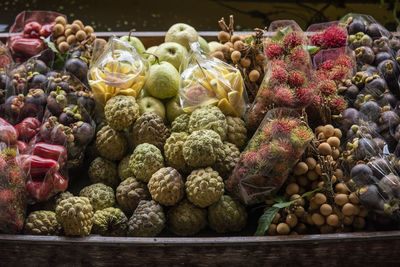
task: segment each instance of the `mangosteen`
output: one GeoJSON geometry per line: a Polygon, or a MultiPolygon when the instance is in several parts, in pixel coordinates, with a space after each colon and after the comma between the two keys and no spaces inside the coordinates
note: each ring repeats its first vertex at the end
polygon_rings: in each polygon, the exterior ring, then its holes
{"type": "Polygon", "coordinates": [[[393,52],[391,48],[390,49],[389,39],[386,37],[380,37],[380,38],[376,40],[375,39],[373,43],[372,50],[373,50],[375,54],[378,54],[380,52],[388,52],[393,54],[393,52]]]}
{"type": "Polygon", "coordinates": [[[36,88],[38,89],[30,89],[28,93],[25,98],[25,103],[31,103],[39,106],[43,106],[46,105],[47,101],[47,97],[45,93],[42,89],[36,88]]]}
{"type": "Polygon", "coordinates": [[[383,61],[388,59],[392,59],[392,55],[387,52],[380,52],[375,55],[374,65],[376,66],[380,64],[379,63],[383,61]]]}
{"type": "Polygon", "coordinates": [[[381,152],[378,146],[370,139],[364,137],[359,139],[358,142],[356,149],[356,157],[358,160],[362,160],[376,155],[381,152]]]}
{"type": "Polygon", "coordinates": [[[366,28],[366,33],[374,40],[379,38],[382,36],[381,29],[382,31],[382,26],[377,23],[372,23],[366,28]]]}
{"type": "Polygon", "coordinates": [[[372,171],[375,178],[380,179],[383,177],[387,174],[392,172],[393,171],[391,166],[388,160],[382,157],[377,157],[379,158],[374,158],[374,159],[368,162],[368,166],[372,171]]]}
{"type": "Polygon", "coordinates": [[[72,52],[71,55],[72,58],[79,58],[81,55],[81,51],[80,50],[76,50],[72,52]]]}
{"type": "Polygon", "coordinates": [[[365,87],[365,92],[368,94],[372,95],[373,97],[378,99],[382,97],[382,95],[385,91],[387,89],[387,85],[385,80],[381,78],[377,75],[375,75],[371,78],[373,79],[367,77],[364,89],[365,87]]]}
{"type": "Polygon", "coordinates": [[[54,78],[58,77],[58,75],[59,73],[55,71],[50,71],[46,74],[47,78],[51,78],[50,77],[54,78]]]}
{"type": "Polygon", "coordinates": [[[389,105],[393,108],[397,107],[396,106],[397,100],[395,96],[391,93],[388,91],[386,91],[383,95],[378,101],[378,103],[380,106],[384,106],[389,105]]]}
{"type": "Polygon", "coordinates": [[[389,151],[393,151],[395,150],[398,143],[394,135],[394,128],[392,132],[392,129],[391,131],[387,130],[380,133],[382,138],[383,138],[386,144],[389,151]]]}
{"type": "Polygon", "coordinates": [[[360,46],[362,47],[358,47],[355,51],[356,59],[357,59],[357,63],[366,64],[371,64],[374,62],[375,56],[374,52],[373,51],[370,47],[366,46],[360,46]]]}
{"type": "Polygon", "coordinates": [[[361,68],[361,71],[367,73],[368,75],[369,76],[370,76],[378,72],[376,67],[368,64],[364,64],[361,68]]]}
{"type": "Polygon", "coordinates": [[[390,110],[383,112],[380,117],[379,120],[380,127],[382,131],[389,130],[394,130],[397,125],[400,124],[400,118],[394,111],[390,110]]]}
{"type": "Polygon", "coordinates": [[[85,146],[90,143],[90,142],[93,138],[95,133],[95,130],[93,126],[88,123],[82,121],[78,121],[71,126],[72,128],[73,133],[74,137],[74,141],[78,144],[82,146],[85,146]]]}
{"type": "Polygon", "coordinates": [[[400,178],[392,173],[389,173],[389,174],[385,176],[379,181],[378,186],[380,189],[389,195],[395,198],[399,198],[400,196],[400,178]]]}
{"type": "Polygon", "coordinates": [[[370,183],[373,177],[373,173],[372,171],[367,165],[363,164],[356,164],[351,170],[350,175],[351,179],[355,182],[357,186],[362,186],[366,185],[370,183]]]}
{"type": "Polygon", "coordinates": [[[87,95],[82,95],[78,97],[77,101],[77,105],[78,105],[81,107],[85,108],[88,113],[91,114],[94,112],[95,105],[95,101],[94,100],[91,96],[87,95]]]}
{"type": "Polygon", "coordinates": [[[61,90],[62,89],[58,89],[55,91],[50,92],[50,93],[47,99],[47,109],[55,116],[59,116],[63,111],[67,104],[67,99],[65,91],[61,90]]]}
{"type": "Polygon", "coordinates": [[[392,50],[397,51],[400,49],[400,40],[394,37],[391,40],[390,38],[389,44],[392,49],[392,50]]]}
{"type": "Polygon", "coordinates": [[[359,116],[361,120],[368,121],[377,122],[380,116],[381,108],[376,102],[372,101],[369,101],[365,103],[360,107],[359,116]]]}
{"type": "Polygon", "coordinates": [[[27,72],[33,72],[31,73],[37,72],[41,74],[46,74],[48,70],[48,68],[46,64],[41,60],[40,60],[37,59],[32,62],[28,63],[26,68],[27,72]]]}
{"type": "Polygon", "coordinates": [[[82,81],[86,81],[87,76],[88,68],[87,64],[85,62],[78,58],[71,58],[66,61],[65,66],[66,71],[70,72],[72,74],[82,81]]]}
{"type": "Polygon", "coordinates": [[[32,76],[28,81],[29,88],[40,88],[44,89],[47,84],[48,80],[46,76],[43,74],[36,74],[32,76]]]}
{"type": "Polygon", "coordinates": [[[374,139],[373,137],[373,141],[382,152],[386,144],[384,140],[383,139],[379,137],[375,137],[374,139]]]}
{"type": "Polygon", "coordinates": [[[381,76],[385,79],[388,86],[388,87],[392,93],[398,97],[400,94],[400,90],[398,82],[398,78],[400,73],[396,62],[390,59],[381,62],[378,66],[378,70],[381,76]]]}
{"type": "Polygon", "coordinates": [[[365,33],[366,28],[364,22],[362,20],[358,19],[353,19],[351,23],[348,26],[348,34],[355,34],[361,32],[365,33]]]}
{"type": "Polygon", "coordinates": [[[345,94],[346,97],[352,100],[354,100],[357,96],[359,92],[359,91],[358,87],[352,84],[351,86],[346,89],[345,94]]]}
{"type": "Polygon", "coordinates": [[[375,185],[367,185],[359,189],[358,194],[359,192],[359,198],[362,204],[369,209],[378,210],[379,210],[383,211],[384,207],[384,201],[383,197],[379,191],[378,187],[375,185]]]}
{"type": "Polygon", "coordinates": [[[359,111],[354,108],[348,108],[344,110],[341,115],[341,121],[342,125],[346,130],[350,128],[352,125],[357,124],[358,124],[359,118],[359,111]]]}

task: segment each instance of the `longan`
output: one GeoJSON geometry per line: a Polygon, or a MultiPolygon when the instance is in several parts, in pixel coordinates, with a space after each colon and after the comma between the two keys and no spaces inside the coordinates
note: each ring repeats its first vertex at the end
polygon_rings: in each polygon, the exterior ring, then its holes
{"type": "Polygon", "coordinates": [[[319,175],[322,175],[322,172],[320,164],[317,164],[315,168],[315,172],[319,175]]]}
{"type": "Polygon", "coordinates": [[[272,223],[276,223],[275,224],[279,222],[279,220],[281,217],[282,216],[278,213],[276,213],[273,220],[272,219],[272,223]]]}
{"type": "Polygon", "coordinates": [[[53,28],[53,33],[57,36],[62,35],[64,32],[64,26],[61,24],[55,24],[53,28]]]}
{"type": "Polygon", "coordinates": [[[231,60],[236,63],[237,62],[239,61],[241,57],[241,53],[238,51],[233,51],[231,54],[231,60]]]}
{"type": "Polygon", "coordinates": [[[93,42],[96,38],[96,35],[94,34],[90,34],[89,38],[90,37],[89,39],[93,42]]]}
{"type": "Polygon", "coordinates": [[[338,148],[340,147],[340,140],[339,138],[335,136],[332,136],[328,138],[327,141],[328,144],[333,147],[338,148]]]}
{"type": "Polygon", "coordinates": [[[339,193],[345,194],[349,192],[349,190],[347,186],[343,183],[337,183],[335,186],[335,190],[338,194],[339,193]]]}
{"type": "Polygon", "coordinates": [[[278,234],[285,235],[289,234],[290,230],[290,228],[288,224],[286,223],[280,223],[277,225],[277,229],[276,229],[278,234]]]}
{"type": "Polygon", "coordinates": [[[307,165],[309,170],[311,170],[315,169],[317,163],[315,159],[311,157],[308,157],[305,161],[305,162],[307,165]]]}
{"type": "Polygon", "coordinates": [[[354,205],[350,203],[347,203],[343,205],[342,210],[343,215],[348,216],[354,215],[355,211],[355,209],[354,205]]]}
{"type": "Polygon", "coordinates": [[[342,133],[340,129],[336,128],[334,130],[334,136],[340,139],[342,137],[342,133]]]}
{"type": "Polygon", "coordinates": [[[223,52],[219,51],[216,51],[212,53],[211,56],[212,56],[219,59],[219,60],[223,60],[224,59],[224,55],[223,52]]]}
{"type": "Polygon", "coordinates": [[[72,33],[74,34],[80,30],[80,28],[81,30],[80,25],[76,24],[71,24],[71,28],[70,28],[72,33]]]}
{"type": "Polygon", "coordinates": [[[230,48],[233,48],[233,43],[229,41],[224,44],[226,45],[230,48]]]}
{"type": "Polygon", "coordinates": [[[297,194],[299,191],[299,185],[295,183],[293,183],[289,184],[286,188],[286,190],[285,190],[288,195],[290,195],[297,194]]]}
{"type": "Polygon", "coordinates": [[[297,199],[298,199],[295,203],[299,204],[300,206],[304,206],[305,202],[303,198],[300,198],[302,197],[298,194],[294,194],[290,196],[290,201],[297,199]]]}
{"type": "Polygon", "coordinates": [[[241,40],[241,39],[240,35],[236,34],[233,34],[231,37],[231,42],[234,43],[239,40],[241,40]]]}
{"type": "Polygon", "coordinates": [[[325,204],[327,199],[326,196],[324,194],[320,193],[316,193],[313,199],[314,199],[315,203],[316,203],[320,205],[324,204],[324,202],[325,204]]]}
{"type": "Polygon", "coordinates": [[[320,208],[320,213],[325,216],[327,216],[331,214],[332,212],[332,207],[328,204],[324,203],[326,204],[322,204],[320,208]]]}
{"type": "Polygon", "coordinates": [[[326,138],[323,132],[319,132],[321,133],[318,133],[317,137],[319,140],[323,140],[326,139],[326,138]]]}
{"type": "Polygon", "coordinates": [[[65,30],[64,35],[67,37],[71,35],[73,35],[73,33],[71,29],[72,28],[69,28],[65,30]]]}
{"type": "Polygon", "coordinates": [[[66,40],[69,45],[74,44],[75,44],[77,40],[75,36],[76,35],[69,35],[66,40]]]}
{"type": "Polygon", "coordinates": [[[318,213],[314,213],[311,218],[312,218],[313,223],[318,226],[322,226],[325,222],[325,218],[320,214],[318,213]]]}
{"type": "Polygon", "coordinates": [[[62,35],[63,36],[59,36],[56,40],[56,44],[58,45],[62,42],[66,41],[66,37],[62,35]]]}
{"type": "Polygon", "coordinates": [[[250,67],[251,63],[251,60],[248,58],[241,58],[240,63],[242,66],[242,67],[246,68],[250,67]]]}
{"type": "Polygon", "coordinates": [[[305,213],[304,207],[300,206],[299,206],[294,210],[294,214],[298,217],[301,218],[305,213]]]}
{"type": "Polygon", "coordinates": [[[272,224],[274,223],[270,224],[269,229],[268,227],[267,233],[270,235],[275,235],[276,233],[276,228],[277,228],[276,224],[272,224]]]}
{"type": "Polygon", "coordinates": [[[344,216],[343,220],[343,224],[347,225],[351,225],[352,224],[354,220],[354,216],[344,216]]]}
{"type": "Polygon", "coordinates": [[[233,48],[238,51],[240,51],[244,49],[245,45],[242,41],[239,40],[237,41],[233,44],[233,48]]]}
{"type": "Polygon", "coordinates": [[[326,225],[322,225],[320,228],[320,230],[321,234],[325,234],[332,233],[334,230],[332,226],[325,224],[326,225]]]}
{"type": "Polygon", "coordinates": [[[225,54],[229,53],[230,49],[230,47],[229,46],[224,44],[225,45],[223,45],[220,47],[221,51],[225,54]]]}
{"type": "Polygon", "coordinates": [[[89,35],[94,32],[94,30],[91,26],[87,25],[89,26],[85,26],[84,29],[84,31],[87,32],[85,33],[89,35]]]}
{"type": "Polygon", "coordinates": [[[316,171],[312,170],[313,171],[308,171],[307,174],[308,179],[312,181],[315,181],[319,176],[316,171]]]}
{"type": "Polygon", "coordinates": [[[80,26],[81,29],[85,28],[84,27],[84,25],[81,20],[74,20],[72,24],[76,24],[80,26]]]}
{"type": "Polygon", "coordinates": [[[85,32],[86,31],[80,30],[75,34],[77,40],[79,41],[83,41],[86,37],[87,36],[85,32]]]}
{"type": "Polygon", "coordinates": [[[255,59],[257,64],[261,64],[260,65],[264,62],[265,58],[264,54],[262,53],[260,53],[256,55],[255,59]]]}
{"type": "Polygon", "coordinates": [[[342,170],[338,168],[338,170],[337,168],[334,172],[334,174],[337,178],[338,179],[340,180],[343,179],[343,171],[342,170]]]}
{"type": "Polygon", "coordinates": [[[334,135],[334,132],[335,128],[330,124],[328,124],[324,126],[323,131],[323,132],[325,136],[326,137],[328,138],[334,135]]]}
{"type": "Polygon", "coordinates": [[[334,201],[337,205],[341,206],[346,205],[344,204],[348,203],[348,196],[345,194],[338,194],[334,197],[334,201]]]}
{"type": "Polygon", "coordinates": [[[296,177],[296,181],[300,186],[304,187],[308,185],[308,181],[307,177],[303,176],[298,176],[296,177]]]}
{"type": "Polygon", "coordinates": [[[306,233],[307,228],[305,224],[303,223],[298,223],[295,228],[296,229],[294,229],[297,233],[302,234],[306,233]]]}
{"type": "Polygon", "coordinates": [[[350,202],[354,204],[359,204],[360,202],[360,201],[356,193],[355,192],[351,192],[353,193],[350,193],[349,198],[350,202]]]}
{"type": "Polygon", "coordinates": [[[312,218],[312,215],[308,213],[306,216],[306,223],[310,225],[314,225],[314,222],[312,218]]]}
{"type": "Polygon", "coordinates": [[[327,224],[334,227],[338,226],[339,222],[339,217],[335,214],[329,214],[331,215],[327,216],[326,221],[327,224]]]}
{"type": "Polygon", "coordinates": [[[260,75],[259,71],[255,70],[252,70],[249,74],[249,79],[251,82],[255,82],[259,79],[260,75]]]}
{"type": "Polygon", "coordinates": [[[324,142],[322,143],[318,146],[318,150],[321,155],[325,155],[325,156],[333,154],[332,153],[332,149],[331,147],[328,143],[324,142]]]}
{"type": "Polygon", "coordinates": [[[69,44],[68,43],[64,41],[65,42],[61,42],[58,46],[58,50],[62,53],[63,53],[67,52],[69,48],[69,44]]]}
{"type": "Polygon", "coordinates": [[[294,214],[289,214],[286,216],[286,220],[285,220],[287,224],[288,224],[290,228],[294,228],[297,224],[298,223],[298,219],[296,215],[294,214]]]}
{"type": "Polygon", "coordinates": [[[332,150],[332,157],[335,161],[336,160],[339,158],[340,154],[340,153],[339,149],[336,148],[332,150]]]}
{"type": "Polygon", "coordinates": [[[61,16],[59,16],[55,18],[54,22],[57,24],[66,25],[66,21],[65,17],[61,16]]]}
{"type": "Polygon", "coordinates": [[[324,126],[321,125],[315,128],[315,134],[317,134],[317,135],[322,132],[323,132],[324,126]]]}
{"type": "Polygon", "coordinates": [[[293,170],[294,174],[297,175],[302,175],[307,173],[308,171],[308,165],[304,162],[298,162],[295,166],[293,170]]]}
{"type": "Polygon", "coordinates": [[[229,33],[224,31],[221,31],[219,32],[217,37],[220,42],[224,43],[229,41],[230,39],[230,35],[229,33]]]}

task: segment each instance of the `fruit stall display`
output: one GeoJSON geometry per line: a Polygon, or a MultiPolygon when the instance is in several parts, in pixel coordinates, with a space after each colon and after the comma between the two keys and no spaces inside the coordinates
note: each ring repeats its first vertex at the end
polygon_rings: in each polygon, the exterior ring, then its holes
{"type": "Polygon", "coordinates": [[[206,40],[191,26],[183,23],[173,24],[165,34],[164,42],[147,48],[133,31],[120,37],[99,38],[91,26],[58,13],[30,11],[18,15],[7,39],[0,46],[0,248],[3,253],[31,250],[38,263],[48,263],[49,249],[60,255],[65,246],[72,253],[58,256],[61,260],[79,264],[85,263],[83,258],[73,259],[77,249],[88,252],[88,263],[99,257],[109,264],[114,258],[102,254],[105,247],[124,256],[120,244],[137,251],[130,256],[149,252],[148,247],[154,246],[155,259],[135,259],[143,263],[160,262],[176,259],[188,260],[190,253],[202,251],[206,262],[223,263],[235,254],[254,253],[254,264],[263,258],[279,264],[275,256],[285,248],[298,255],[303,264],[324,261],[312,258],[312,252],[329,257],[325,251],[334,250],[331,256],[342,254],[359,262],[396,262],[390,250],[400,246],[400,142],[400,40],[368,15],[348,14],[339,21],[311,25],[305,32],[292,20],[273,21],[267,30],[256,29],[251,33],[233,32],[233,16],[218,21],[221,31],[206,40]],[[370,247],[369,257],[354,251],[370,247]],[[218,260],[212,257],[221,253],[225,256],[218,260]]]}

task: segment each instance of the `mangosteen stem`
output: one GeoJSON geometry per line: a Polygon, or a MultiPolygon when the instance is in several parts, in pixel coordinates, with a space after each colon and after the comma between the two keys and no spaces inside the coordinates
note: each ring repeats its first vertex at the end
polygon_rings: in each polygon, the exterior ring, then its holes
{"type": "Polygon", "coordinates": [[[56,89],[56,95],[59,95],[61,91],[61,87],[59,86],[57,86],[56,89]]]}
{"type": "Polygon", "coordinates": [[[74,113],[76,113],[78,110],[78,106],[75,106],[73,110],[71,111],[74,113]]]}

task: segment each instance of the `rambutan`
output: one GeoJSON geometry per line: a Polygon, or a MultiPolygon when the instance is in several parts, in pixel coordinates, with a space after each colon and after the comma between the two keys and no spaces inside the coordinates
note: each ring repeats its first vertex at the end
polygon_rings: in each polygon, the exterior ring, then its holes
{"type": "Polygon", "coordinates": [[[318,88],[318,91],[324,96],[331,96],[337,93],[337,89],[336,84],[334,81],[330,80],[327,79],[327,80],[320,81],[317,88],[318,88]]]}
{"type": "Polygon", "coordinates": [[[291,63],[295,66],[303,66],[309,64],[310,60],[308,52],[307,52],[300,46],[299,46],[291,50],[290,59],[291,63]]]}
{"type": "Polygon", "coordinates": [[[269,144],[267,143],[268,144],[264,144],[259,150],[259,156],[262,160],[266,161],[264,160],[269,160],[271,157],[271,153],[269,144]]]}
{"type": "Polygon", "coordinates": [[[317,81],[321,81],[325,80],[329,78],[329,73],[327,71],[323,70],[319,70],[315,72],[315,80],[317,81]]]}
{"type": "Polygon", "coordinates": [[[273,169],[272,170],[275,175],[279,175],[282,177],[279,179],[277,179],[275,183],[282,184],[284,181],[288,172],[288,166],[287,162],[282,161],[278,161],[273,165],[273,169]]]}
{"type": "Polygon", "coordinates": [[[298,88],[295,93],[296,101],[296,105],[300,107],[304,107],[309,105],[312,102],[314,94],[314,90],[311,88],[307,86],[299,88],[298,88]]]}
{"type": "Polygon", "coordinates": [[[352,69],[354,66],[354,62],[349,56],[345,55],[341,55],[335,60],[334,64],[335,66],[337,65],[347,67],[348,69],[352,69]]]}
{"type": "Polygon", "coordinates": [[[282,68],[278,67],[272,70],[269,78],[269,82],[270,86],[275,86],[281,84],[286,83],[288,76],[288,74],[286,70],[282,68]]]}
{"type": "Polygon", "coordinates": [[[258,93],[257,98],[256,98],[258,102],[261,102],[267,105],[271,104],[273,99],[273,91],[269,88],[262,88],[258,93]]]}
{"type": "Polygon", "coordinates": [[[288,52],[292,50],[293,48],[306,44],[306,41],[302,34],[302,33],[295,31],[290,33],[289,33],[284,37],[283,44],[285,51],[288,52]]]}
{"type": "Polygon", "coordinates": [[[327,102],[329,103],[329,107],[333,115],[338,115],[347,108],[347,103],[345,99],[343,97],[339,96],[337,96],[330,98],[327,102]]]}
{"type": "Polygon", "coordinates": [[[341,28],[336,26],[332,26],[328,28],[323,32],[323,44],[324,48],[333,48],[342,47],[346,45],[347,37],[347,31],[343,28],[341,28]]]}
{"type": "Polygon", "coordinates": [[[315,46],[319,46],[319,47],[323,46],[324,41],[323,34],[324,33],[317,33],[312,36],[311,35],[310,42],[311,44],[315,46]]]}
{"type": "Polygon", "coordinates": [[[331,71],[334,66],[335,62],[333,60],[327,59],[329,60],[326,60],[318,66],[318,70],[320,70],[331,71]]]}
{"type": "Polygon", "coordinates": [[[284,135],[287,135],[291,132],[291,128],[288,122],[288,120],[280,119],[278,120],[277,120],[272,124],[271,131],[272,135],[276,137],[280,137],[284,135]]]}
{"type": "Polygon", "coordinates": [[[289,140],[283,139],[278,141],[278,146],[280,146],[282,150],[281,155],[285,160],[285,157],[287,161],[288,157],[291,161],[294,157],[295,154],[296,156],[296,152],[293,147],[289,140]]]}
{"type": "Polygon", "coordinates": [[[250,151],[251,152],[243,153],[240,157],[240,158],[243,162],[244,166],[251,169],[254,169],[258,167],[260,160],[258,152],[250,151]]]}
{"type": "Polygon", "coordinates": [[[311,130],[307,127],[305,126],[301,126],[292,130],[290,137],[290,140],[294,147],[297,148],[301,148],[305,146],[313,138],[313,134],[311,130]]]}
{"type": "Polygon", "coordinates": [[[0,157],[0,172],[4,172],[7,167],[7,162],[1,155],[0,157]]]}
{"type": "Polygon", "coordinates": [[[293,94],[289,88],[285,86],[281,86],[281,87],[276,88],[274,92],[274,101],[277,105],[282,106],[288,107],[292,107],[294,103],[294,98],[293,94]]]}
{"type": "Polygon", "coordinates": [[[288,80],[288,84],[292,87],[299,87],[303,85],[305,81],[305,77],[303,73],[299,71],[293,71],[289,73],[288,80]]]}
{"type": "Polygon", "coordinates": [[[4,189],[0,191],[0,205],[7,205],[11,203],[15,200],[15,193],[8,189],[4,189]]]}
{"type": "Polygon", "coordinates": [[[351,77],[351,72],[349,68],[343,66],[337,65],[339,66],[335,66],[330,73],[329,76],[330,79],[339,82],[343,80],[343,79],[347,79],[351,77]]]}
{"type": "Polygon", "coordinates": [[[282,55],[283,57],[283,47],[280,45],[276,43],[270,43],[272,44],[268,44],[265,51],[266,55],[269,60],[280,58],[282,55]]]}
{"type": "Polygon", "coordinates": [[[17,169],[19,168],[14,168],[9,171],[8,176],[9,182],[14,185],[18,185],[22,183],[23,182],[23,178],[21,172],[17,169]]]}
{"type": "Polygon", "coordinates": [[[270,68],[272,69],[276,67],[280,67],[285,69],[286,67],[286,61],[281,59],[279,60],[274,60],[270,62],[270,68]]]}

